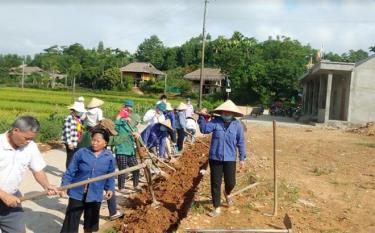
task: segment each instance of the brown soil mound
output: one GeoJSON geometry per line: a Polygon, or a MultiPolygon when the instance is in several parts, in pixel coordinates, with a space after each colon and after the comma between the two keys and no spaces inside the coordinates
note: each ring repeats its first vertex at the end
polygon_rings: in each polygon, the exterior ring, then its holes
{"type": "Polygon", "coordinates": [[[360,127],[349,130],[349,132],[357,133],[360,134],[370,136],[375,136],[375,122],[369,122],[364,125],[360,127]]]}
{"type": "Polygon", "coordinates": [[[130,206],[131,210],[127,212],[124,218],[124,225],[121,230],[123,232],[171,232],[175,230],[179,224],[181,219],[185,218],[190,207],[199,183],[202,178],[201,169],[206,169],[208,162],[208,148],[198,142],[193,146],[186,146],[185,151],[175,166],[177,171],[173,173],[163,169],[171,175],[170,179],[166,180],[159,180],[155,182],[153,186],[156,198],[161,204],[158,208],[151,207],[151,196],[148,192],[144,191],[130,199],[130,206]]]}

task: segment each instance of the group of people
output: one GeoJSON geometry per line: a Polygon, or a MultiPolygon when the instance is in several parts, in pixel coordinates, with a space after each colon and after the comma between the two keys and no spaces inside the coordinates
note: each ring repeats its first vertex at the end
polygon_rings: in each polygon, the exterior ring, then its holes
{"type": "MultiPolygon", "coordinates": [[[[116,167],[120,170],[139,164],[136,151],[138,139],[152,153],[160,160],[168,162],[181,155],[187,134],[190,140],[194,144],[197,122],[202,134],[212,134],[211,146],[209,152],[209,162],[211,173],[211,190],[214,209],[208,214],[213,217],[220,214],[220,198],[222,177],[224,176],[225,189],[224,194],[228,206],[233,202],[229,195],[235,186],[236,162],[237,148],[239,153],[240,167],[243,167],[246,154],[243,129],[241,124],[235,117],[243,115],[234,103],[228,100],[210,113],[204,110],[196,114],[189,98],[186,103],[180,103],[175,109],[167,100],[167,96],[162,95],[154,108],[147,111],[142,119],[134,110],[134,100],[125,100],[114,121],[104,118],[102,107],[104,101],[94,97],[86,107],[82,96],[69,107],[70,113],[65,119],[62,131],[62,140],[66,149],[66,171],[62,178],[61,186],[67,185],[106,174],[114,172],[116,167]],[[142,120],[147,127],[140,133],[138,127],[142,120]]],[[[22,176],[27,167],[31,169],[35,178],[50,195],[65,195],[57,187],[50,184],[43,170],[46,165],[36,145],[33,141],[40,128],[38,121],[30,116],[24,116],[16,119],[10,130],[0,136],[0,231],[5,232],[25,232],[25,226],[18,223],[23,211],[20,203],[18,187],[22,176]]],[[[115,177],[95,182],[68,190],[69,201],[63,225],[61,232],[78,232],[80,217],[84,213],[84,232],[93,232],[98,230],[99,224],[99,211],[103,199],[107,199],[108,207],[111,220],[123,216],[123,212],[116,210],[115,177]]],[[[139,185],[140,171],[132,171],[133,187],[133,192],[141,190],[139,185]]],[[[118,180],[118,190],[123,193],[129,193],[125,186],[126,175],[119,175],[118,180]]]]}

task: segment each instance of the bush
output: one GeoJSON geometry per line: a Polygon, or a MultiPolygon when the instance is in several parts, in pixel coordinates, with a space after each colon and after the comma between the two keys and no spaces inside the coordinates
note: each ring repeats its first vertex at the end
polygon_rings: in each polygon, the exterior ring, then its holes
{"type": "Polygon", "coordinates": [[[64,120],[64,117],[55,112],[50,114],[47,118],[43,118],[39,119],[40,125],[41,125],[40,132],[39,132],[37,140],[43,142],[51,142],[60,140],[62,128],[64,120]]]}
{"type": "Polygon", "coordinates": [[[154,93],[162,93],[164,91],[164,87],[165,87],[164,81],[158,80],[160,81],[155,81],[151,80],[149,81],[145,81],[140,84],[140,88],[143,92],[154,93]]]}

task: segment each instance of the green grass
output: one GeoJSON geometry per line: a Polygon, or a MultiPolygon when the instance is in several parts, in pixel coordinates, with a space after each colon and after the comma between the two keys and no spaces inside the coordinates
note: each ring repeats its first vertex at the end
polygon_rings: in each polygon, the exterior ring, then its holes
{"type": "Polygon", "coordinates": [[[286,183],[285,181],[280,181],[282,182],[278,183],[278,196],[286,201],[291,203],[295,203],[299,198],[300,196],[299,189],[298,187],[291,184],[286,183]]]}
{"type": "MultiPolygon", "coordinates": [[[[24,115],[31,115],[37,118],[41,124],[41,131],[37,140],[44,142],[54,141],[59,140],[62,126],[64,119],[69,113],[68,107],[76,99],[80,96],[84,96],[87,105],[93,96],[101,99],[106,103],[102,106],[104,117],[114,119],[118,111],[122,106],[124,99],[131,99],[135,102],[134,111],[142,116],[147,110],[153,107],[158,99],[159,94],[144,95],[140,96],[131,92],[125,92],[105,91],[105,92],[85,90],[77,90],[73,99],[72,93],[65,90],[51,90],[24,88],[26,89],[11,87],[0,87],[0,133],[9,129],[11,124],[17,116],[24,115]]],[[[184,100],[180,98],[174,98],[170,100],[173,106],[184,100]]]]}
{"type": "Polygon", "coordinates": [[[193,213],[201,214],[205,213],[205,210],[202,204],[198,203],[193,201],[191,205],[190,211],[193,213]]]}

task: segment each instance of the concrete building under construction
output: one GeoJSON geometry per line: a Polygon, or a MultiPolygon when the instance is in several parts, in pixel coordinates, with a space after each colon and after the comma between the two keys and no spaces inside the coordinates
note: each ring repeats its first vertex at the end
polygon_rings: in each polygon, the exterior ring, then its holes
{"type": "Polygon", "coordinates": [[[310,68],[305,74],[300,77],[300,82],[303,86],[303,106],[304,116],[311,121],[315,121],[321,123],[327,123],[330,121],[346,121],[352,123],[362,123],[375,121],[375,54],[368,58],[357,63],[334,62],[323,60],[310,68]]]}

